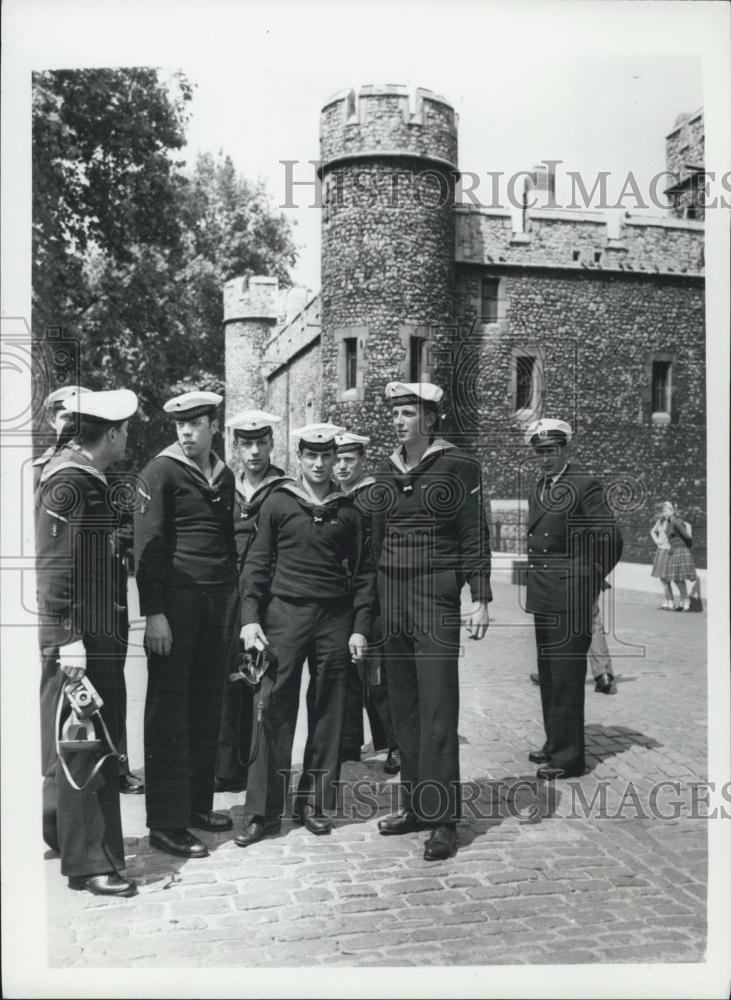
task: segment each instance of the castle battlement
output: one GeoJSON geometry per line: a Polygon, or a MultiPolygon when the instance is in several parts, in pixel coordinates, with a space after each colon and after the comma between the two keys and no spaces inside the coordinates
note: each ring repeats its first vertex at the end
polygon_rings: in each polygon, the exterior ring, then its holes
{"type": "Polygon", "coordinates": [[[504,210],[481,209],[473,206],[458,206],[456,210],[456,260],[458,264],[519,265],[636,273],[703,275],[704,266],[704,224],[693,220],[643,215],[630,215],[612,219],[599,212],[540,208],[525,210],[525,232],[515,232],[511,213],[504,210]]]}
{"type": "Polygon", "coordinates": [[[452,106],[444,97],[424,88],[417,88],[412,94],[404,85],[388,84],[383,86],[367,85],[337,93],[322,107],[320,137],[323,171],[339,162],[357,159],[390,158],[420,158],[457,170],[457,131],[458,117],[452,106]]]}

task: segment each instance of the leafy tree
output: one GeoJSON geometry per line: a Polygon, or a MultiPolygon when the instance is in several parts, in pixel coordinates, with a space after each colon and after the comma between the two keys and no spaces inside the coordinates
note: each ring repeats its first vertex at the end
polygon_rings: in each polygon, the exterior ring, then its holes
{"type": "Polygon", "coordinates": [[[194,387],[222,390],[224,381],[223,283],[231,277],[259,273],[275,274],[285,286],[296,254],[286,219],[272,212],[263,184],[251,184],[238,175],[229,156],[202,154],[192,171],[184,172],[170,153],[182,148],[190,84],[179,74],[165,82],[157,71],[132,69],[38,74],[34,82],[34,331],[58,324],[81,342],[83,382],[94,389],[125,385],[140,396],[140,410],[130,440],[128,464],[137,467],[170,440],[172,428],[160,408],[167,397],[194,387]]]}

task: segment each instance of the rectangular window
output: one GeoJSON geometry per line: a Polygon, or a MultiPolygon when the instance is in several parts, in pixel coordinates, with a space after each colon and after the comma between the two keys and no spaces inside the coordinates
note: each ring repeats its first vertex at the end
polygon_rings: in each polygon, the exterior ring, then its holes
{"type": "Polygon", "coordinates": [[[357,388],[357,338],[344,338],[345,362],[345,390],[357,388]]]}
{"type": "Polygon", "coordinates": [[[497,322],[498,318],[498,309],[499,281],[495,279],[491,279],[483,278],[481,282],[481,322],[484,324],[497,322]]]}
{"type": "Polygon", "coordinates": [[[425,339],[420,337],[411,336],[409,342],[409,382],[420,382],[424,373],[425,347],[425,339]]]}
{"type": "Polygon", "coordinates": [[[652,364],[652,413],[671,413],[671,373],[672,363],[668,361],[661,361],[655,360],[652,364]]]}
{"type": "Polygon", "coordinates": [[[531,355],[518,355],[515,359],[515,409],[518,410],[530,408],[532,404],[536,361],[536,357],[531,355]]]}

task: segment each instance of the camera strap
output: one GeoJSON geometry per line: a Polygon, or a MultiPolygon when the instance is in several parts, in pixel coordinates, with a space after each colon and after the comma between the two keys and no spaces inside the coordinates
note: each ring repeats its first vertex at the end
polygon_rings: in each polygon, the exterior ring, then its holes
{"type": "Polygon", "coordinates": [[[107,760],[112,757],[120,758],[124,756],[117,749],[112,740],[107,727],[99,710],[95,711],[91,717],[98,717],[106,740],[111,751],[103,755],[96,763],[89,776],[80,787],[71,775],[60,745],[59,736],[61,717],[64,700],[64,685],[61,689],[57,705],[55,728],[55,740],[57,757],[60,761],[67,780],[73,789],[80,792],[85,790],[107,760]]]}

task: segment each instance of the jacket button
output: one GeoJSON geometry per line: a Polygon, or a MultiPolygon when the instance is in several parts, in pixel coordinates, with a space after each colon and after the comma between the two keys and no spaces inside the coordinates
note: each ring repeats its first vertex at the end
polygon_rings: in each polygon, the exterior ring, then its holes
{"type": "Polygon", "coordinates": [[[549,533],[547,532],[545,532],[544,535],[544,537],[549,537],[549,533]]]}

